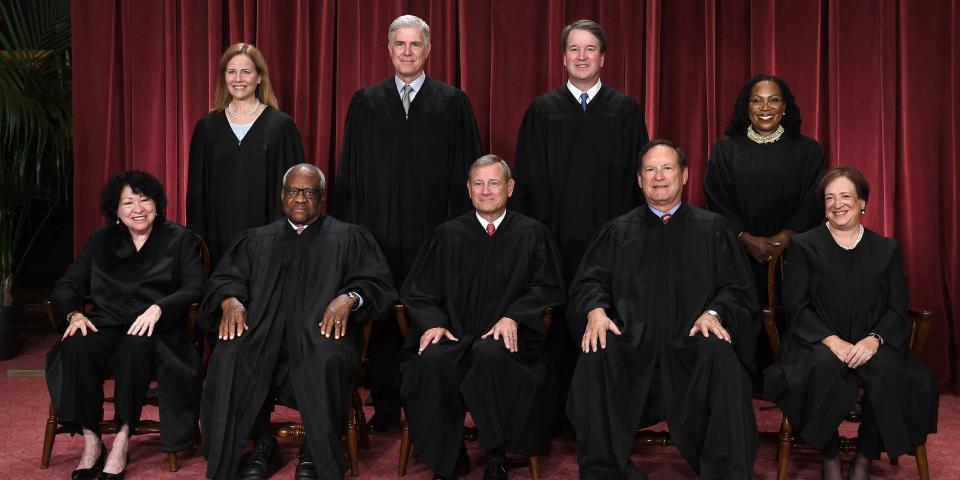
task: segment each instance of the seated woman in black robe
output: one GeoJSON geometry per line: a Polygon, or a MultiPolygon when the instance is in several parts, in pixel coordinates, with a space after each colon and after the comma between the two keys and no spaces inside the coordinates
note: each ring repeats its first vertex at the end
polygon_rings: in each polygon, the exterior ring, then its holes
{"type": "Polygon", "coordinates": [[[777,403],[802,439],[823,451],[824,478],[841,479],[838,427],[858,399],[860,384],[864,389],[857,455],[853,463],[851,479],[868,479],[870,463],[885,449],[891,457],[902,455],[925,443],[927,434],[937,431],[938,392],[933,376],[906,346],[910,333],[905,318],[909,296],[897,242],[864,228],[860,223],[869,196],[869,185],[861,172],[851,167],[837,167],[828,171],[820,182],[819,197],[825,200],[826,224],[793,237],[785,266],[783,297],[789,324],[782,340],[781,361],[765,370],[765,395],[777,403]]]}
{"type": "Polygon", "coordinates": [[[162,184],[147,172],[131,171],[118,174],[108,182],[101,193],[101,210],[110,223],[94,231],[72,265],[52,289],[53,312],[65,330],[62,338],[47,354],[46,377],[51,398],[61,421],[71,431],[84,434],[84,450],[72,479],[122,479],[129,455],[129,437],[135,431],[154,370],[162,387],[160,405],[162,445],[165,451],[178,451],[193,445],[199,406],[199,357],[186,334],[183,319],[191,303],[199,301],[203,285],[201,260],[194,237],[188,229],[164,219],[166,200],[162,184]],[[104,382],[111,371],[115,379],[115,419],[119,428],[108,456],[100,437],[99,426],[103,418],[104,382]],[[92,301],[93,310],[83,311],[86,297],[92,301]]]}

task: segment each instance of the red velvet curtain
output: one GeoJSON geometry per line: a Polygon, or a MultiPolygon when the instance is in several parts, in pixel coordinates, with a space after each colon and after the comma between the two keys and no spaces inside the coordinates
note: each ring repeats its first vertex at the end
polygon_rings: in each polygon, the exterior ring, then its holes
{"type": "Polygon", "coordinates": [[[145,2],[136,0],[73,1],[75,150],[75,246],[82,245],[90,231],[103,222],[97,208],[99,190],[109,175],[126,168],[150,170],[167,184],[170,217],[183,222],[188,148],[194,122],[210,108],[219,56],[226,46],[239,41],[254,43],[264,52],[282,109],[292,115],[302,131],[306,156],[328,173],[335,189],[336,163],[346,110],[353,91],[393,73],[386,51],[386,29],[393,18],[407,12],[423,17],[431,26],[432,51],[426,72],[467,91],[473,103],[486,149],[511,159],[522,114],[531,99],[565,81],[558,38],[563,25],[579,18],[593,18],[605,26],[609,42],[602,81],[635,97],[644,105],[650,136],[671,138],[688,150],[690,162],[689,201],[703,205],[702,181],[709,150],[722,133],[739,87],[752,73],[769,72],[784,77],[793,89],[804,117],[803,132],[820,140],[833,164],[856,165],[874,184],[865,224],[901,241],[914,304],[935,311],[937,319],[923,358],[944,386],[957,386],[960,303],[960,75],[960,0],[905,2],[894,0],[602,0],[598,1],[530,0],[230,0],[145,2]]]}

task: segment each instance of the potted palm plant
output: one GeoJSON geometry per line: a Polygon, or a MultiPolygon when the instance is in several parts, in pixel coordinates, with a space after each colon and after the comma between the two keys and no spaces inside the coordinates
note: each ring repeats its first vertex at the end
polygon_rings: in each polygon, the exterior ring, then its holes
{"type": "Polygon", "coordinates": [[[37,235],[58,202],[65,199],[72,168],[71,150],[72,142],[71,80],[70,73],[70,0],[37,0],[26,2],[2,0],[0,6],[0,80],[0,358],[10,358],[18,350],[17,327],[19,320],[13,312],[13,285],[25,257],[37,235]]]}

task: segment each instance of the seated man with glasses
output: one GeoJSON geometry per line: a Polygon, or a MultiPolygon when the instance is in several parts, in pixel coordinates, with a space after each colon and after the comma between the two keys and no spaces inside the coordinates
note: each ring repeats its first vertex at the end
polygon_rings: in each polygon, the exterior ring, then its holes
{"type": "Polygon", "coordinates": [[[314,165],[302,164],[290,168],[283,178],[282,207],[285,218],[241,234],[229,248],[210,279],[201,310],[201,328],[218,339],[210,361],[201,410],[204,455],[208,458],[207,479],[268,479],[280,466],[278,445],[268,426],[275,397],[283,404],[299,410],[305,430],[295,479],[343,478],[347,466],[341,440],[350,403],[362,332],[359,322],[376,316],[395,303],[396,295],[386,261],[371,234],[363,227],[345,223],[320,213],[325,184],[323,173],[314,165]],[[248,437],[254,441],[253,449],[240,459],[240,452],[248,437]]]}

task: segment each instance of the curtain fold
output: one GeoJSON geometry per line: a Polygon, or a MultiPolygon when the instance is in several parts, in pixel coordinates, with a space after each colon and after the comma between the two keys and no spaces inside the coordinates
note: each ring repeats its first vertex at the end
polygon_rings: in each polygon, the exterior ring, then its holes
{"type": "Polygon", "coordinates": [[[75,156],[74,243],[76,249],[102,221],[98,208],[100,187],[112,173],[134,167],[154,173],[165,182],[169,199],[167,217],[183,223],[189,141],[196,121],[211,107],[220,55],[229,44],[242,41],[256,44],[265,54],[281,109],[292,115],[302,131],[306,156],[328,174],[333,189],[345,115],[354,91],[392,75],[385,34],[391,20],[406,12],[423,17],[431,26],[431,53],[426,73],[463,89],[470,96],[485,148],[512,161],[518,128],[529,101],[565,82],[559,38],[563,25],[579,18],[593,18],[606,27],[608,42],[602,81],[637,98],[644,107],[650,136],[671,138],[689,152],[690,176],[686,199],[703,206],[702,181],[710,148],[722,135],[741,84],[755,72],[781,75],[790,85],[802,111],[804,133],[821,141],[832,165],[851,164],[863,170],[873,184],[865,225],[900,240],[914,304],[935,311],[937,320],[923,357],[944,387],[955,389],[960,361],[956,323],[960,317],[960,65],[960,0],[909,2],[893,0],[642,0],[529,0],[229,0],[144,2],[133,0],[91,0],[73,3],[75,156]]]}

